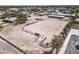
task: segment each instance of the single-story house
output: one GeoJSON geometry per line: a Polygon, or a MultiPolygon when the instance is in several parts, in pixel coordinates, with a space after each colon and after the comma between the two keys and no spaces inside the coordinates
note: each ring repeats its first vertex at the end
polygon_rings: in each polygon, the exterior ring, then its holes
{"type": "Polygon", "coordinates": [[[10,17],[10,20],[9,18],[5,18],[4,20],[8,20],[13,22],[18,18],[16,17],[10,17]]]}

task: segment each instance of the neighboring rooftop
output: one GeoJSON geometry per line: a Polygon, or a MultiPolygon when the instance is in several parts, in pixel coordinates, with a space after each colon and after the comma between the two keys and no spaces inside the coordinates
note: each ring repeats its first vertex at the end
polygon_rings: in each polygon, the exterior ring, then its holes
{"type": "Polygon", "coordinates": [[[79,36],[75,35],[72,35],[70,39],[66,49],[64,53],[65,54],[79,54],[79,48],[78,50],[79,46],[79,36]]]}
{"type": "Polygon", "coordinates": [[[70,30],[69,34],[66,39],[59,53],[60,54],[79,54],[79,30],[71,29],[71,32],[70,30]]]}

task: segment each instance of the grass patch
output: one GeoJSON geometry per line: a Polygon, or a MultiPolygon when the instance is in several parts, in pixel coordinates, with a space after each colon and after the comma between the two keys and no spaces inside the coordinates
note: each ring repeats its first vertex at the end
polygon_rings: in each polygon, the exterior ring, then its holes
{"type": "Polygon", "coordinates": [[[78,29],[79,31],[79,24],[73,24],[72,27],[74,29],[78,29]]]}

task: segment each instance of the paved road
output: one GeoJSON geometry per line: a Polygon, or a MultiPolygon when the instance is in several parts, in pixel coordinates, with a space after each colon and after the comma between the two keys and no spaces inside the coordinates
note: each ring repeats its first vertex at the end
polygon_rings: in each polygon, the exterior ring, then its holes
{"type": "Polygon", "coordinates": [[[28,54],[26,52],[19,48],[15,45],[10,42],[6,39],[1,36],[0,37],[0,38],[8,43],[15,48],[21,52],[25,54],[28,54]]]}

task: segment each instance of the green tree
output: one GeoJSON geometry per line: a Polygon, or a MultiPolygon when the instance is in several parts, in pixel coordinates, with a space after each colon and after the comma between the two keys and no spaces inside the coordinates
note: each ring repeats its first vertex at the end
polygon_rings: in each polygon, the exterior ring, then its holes
{"type": "Polygon", "coordinates": [[[27,19],[26,15],[21,15],[23,14],[17,16],[16,24],[22,24],[26,22],[27,20],[27,19]]]}
{"type": "Polygon", "coordinates": [[[38,8],[34,8],[30,10],[33,12],[38,12],[42,11],[38,8]]]}
{"type": "Polygon", "coordinates": [[[58,49],[61,48],[62,44],[63,44],[63,40],[64,40],[62,37],[58,36],[54,36],[54,39],[52,39],[52,44],[51,45],[53,49],[52,48],[52,52],[56,47],[56,53],[58,53],[58,49]]]}

